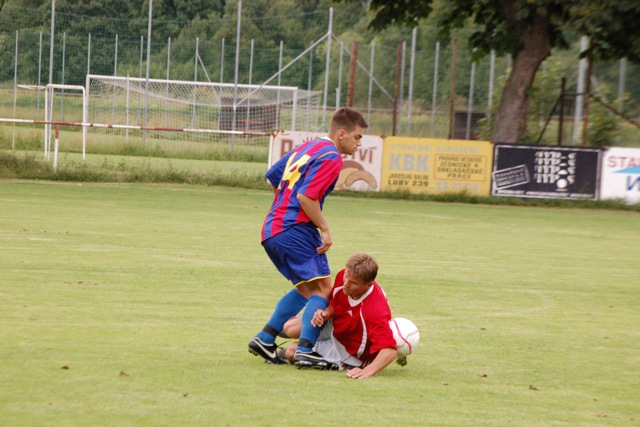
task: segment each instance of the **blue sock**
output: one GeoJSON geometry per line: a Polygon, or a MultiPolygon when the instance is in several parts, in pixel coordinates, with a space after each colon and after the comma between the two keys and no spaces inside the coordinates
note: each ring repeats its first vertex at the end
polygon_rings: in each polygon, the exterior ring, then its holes
{"type": "Polygon", "coordinates": [[[294,288],[287,293],[279,300],[271,317],[263,330],[258,333],[260,340],[268,344],[274,344],[276,335],[281,332],[285,322],[292,317],[298,314],[307,303],[307,299],[304,297],[294,288]]]}
{"type": "Polygon", "coordinates": [[[302,352],[310,352],[318,338],[322,328],[311,326],[311,320],[315,312],[319,309],[324,310],[328,305],[328,300],[321,296],[317,295],[312,295],[309,299],[302,317],[302,328],[300,338],[298,345],[298,350],[302,352]]]}

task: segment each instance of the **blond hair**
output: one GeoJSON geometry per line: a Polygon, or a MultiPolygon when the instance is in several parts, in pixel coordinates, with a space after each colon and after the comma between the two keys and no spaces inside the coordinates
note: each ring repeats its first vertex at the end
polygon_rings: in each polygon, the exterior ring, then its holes
{"type": "Polygon", "coordinates": [[[377,261],[369,255],[364,253],[356,253],[349,258],[346,264],[346,267],[350,275],[358,277],[366,283],[373,282],[377,276],[378,266],[377,261]]]}

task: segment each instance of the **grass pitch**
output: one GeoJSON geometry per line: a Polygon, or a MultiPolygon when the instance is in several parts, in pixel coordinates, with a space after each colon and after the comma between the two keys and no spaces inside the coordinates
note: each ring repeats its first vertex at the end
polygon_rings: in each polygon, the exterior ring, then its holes
{"type": "Polygon", "coordinates": [[[270,192],[198,186],[0,181],[0,424],[8,426],[194,426],[385,425],[482,426],[627,426],[640,424],[640,312],[639,247],[640,217],[637,213],[596,210],[506,207],[331,197],[324,206],[335,243],[328,256],[335,272],[355,250],[370,252],[380,262],[379,282],[387,292],[394,315],[412,319],[421,330],[421,344],[405,368],[394,364],[372,379],[354,381],[339,372],[300,371],[290,366],[270,366],[247,353],[246,342],[263,326],[278,298],[289,289],[259,246],[260,225],[271,200],[270,192]]]}

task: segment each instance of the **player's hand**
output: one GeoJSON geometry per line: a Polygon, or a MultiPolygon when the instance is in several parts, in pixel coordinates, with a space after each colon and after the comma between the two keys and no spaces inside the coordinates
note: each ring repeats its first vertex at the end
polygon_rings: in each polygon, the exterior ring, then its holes
{"type": "Polygon", "coordinates": [[[311,324],[316,327],[320,327],[324,324],[326,319],[324,311],[325,310],[319,309],[314,313],[312,320],[311,318],[311,324]]]}
{"type": "Polygon", "coordinates": [[[370,376],[364,369],[356,367],[356,368],[349,369],[346,373],[347,377],[354,379],[362,379],[367,378],[370,376]]]}
{"type": "Polygon", "coordinates": [[[326,253],[330,248],[332,244],[332,240],[331,235],[329,230],[324,231],[320,230],[320,233],[323,244],[319,247],[317,249],[317,253],[320,254],[326,253]]]}

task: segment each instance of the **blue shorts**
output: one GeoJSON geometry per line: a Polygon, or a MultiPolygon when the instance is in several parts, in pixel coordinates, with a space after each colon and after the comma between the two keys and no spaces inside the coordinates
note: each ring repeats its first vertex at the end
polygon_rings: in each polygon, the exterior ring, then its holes
{"type": "Polygon", "coordinates": [[[316,249],[322,245],[320,233],[313,224],[300,224],[291,227],[280,233],[262,242],[263,246],[269,257],[281,274],[296,286],[301,283],[331,276],[326,254],[318,254],[316,249]]]}

